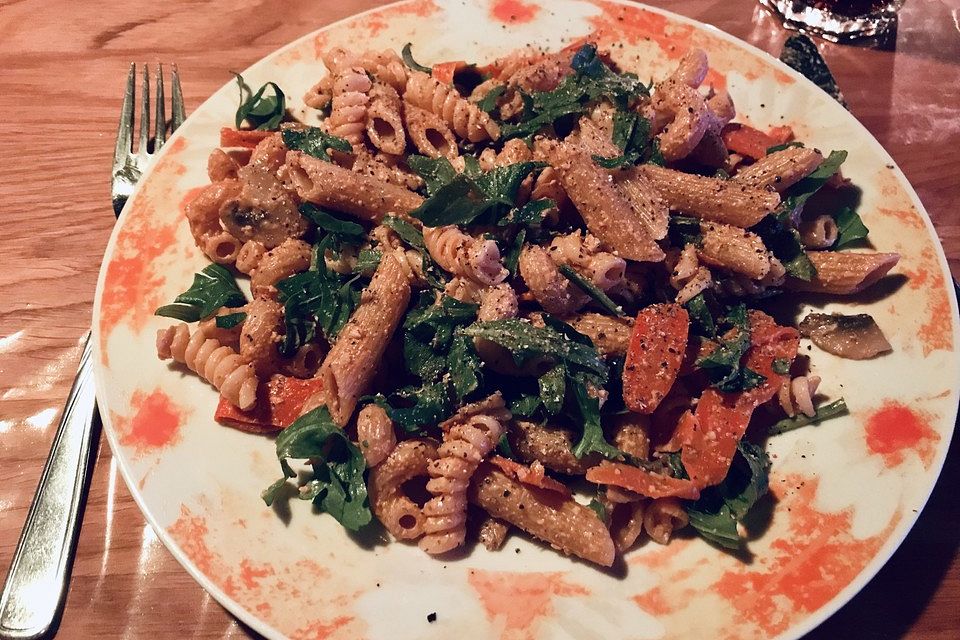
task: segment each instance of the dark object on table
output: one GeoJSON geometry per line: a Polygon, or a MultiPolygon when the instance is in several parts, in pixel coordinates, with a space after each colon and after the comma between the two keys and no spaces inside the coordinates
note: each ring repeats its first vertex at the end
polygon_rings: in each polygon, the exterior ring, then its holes
{"type": "Polygon", "coordinates": [[[812,81],[846,108],[847,104],[836,82],[825,61],[819,52],[816,45],[809,37],[803,34],[790,36],[784,44],[783,50],[780,56],[780,60],[812,81]]]}

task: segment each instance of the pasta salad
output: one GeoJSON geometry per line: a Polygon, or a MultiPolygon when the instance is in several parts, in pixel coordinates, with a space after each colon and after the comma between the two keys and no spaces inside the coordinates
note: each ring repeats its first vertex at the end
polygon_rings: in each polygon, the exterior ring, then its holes
{"type": "Polygon", "coordinates": [[[843,398],[825,403],[798,347],[801,334],[841,358],[871,358],[891,348],[870,315],[809,314],[796,328],[777,321],[763,307],[783,292],[858,293],[883,277],[900,259],[895,253],[837,251],[863,240],[869,232],[855,210],[839,206],[845,151],[822,152],[795,140],[789,126],[763,131],[738,122],[730,94],[703,84],[708,70],[705,52],[689,50],[669,76],[648,84],[587,41],[552,53],[527,47],[482,66],[457,60],[424,66],[410,52],[327,50],[322,59],[328,70],[302,99],[321,118],[315,127],[292,118],[283,88],[269,82],[255,91],[237,74],[241,105],[207,161],[210,181],[184,209],[196,245],[211,260],[186,291],[156,313],[182,321],[157,332],[157,355],[185,366],[219,390],[218,422],[241,430],[274,435],[282,477],[262,493],[267,505],[294,497],[310,501],[352,531],[379,521],[390,534],[433,555],[449,553],[474,540],[496,550],[515,527],[563,552],[607,567],[645,537],[664,545],[685,526],[720,548],[738,550],[746,543],[742,521],[768,490],[765,438],[846,412],[843,398]],[[237,276],[249,279],[249,296],[238,286],[237,276]]]}

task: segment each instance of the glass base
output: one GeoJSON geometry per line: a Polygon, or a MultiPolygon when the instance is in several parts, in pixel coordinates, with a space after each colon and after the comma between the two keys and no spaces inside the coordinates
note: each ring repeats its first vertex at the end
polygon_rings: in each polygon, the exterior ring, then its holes
{"type": "MultiPolygon", "coordinates": [[[[781,18],[785,27],[821,37],[834,42],[846,42],[859,39],[875,38],[884,34],[897,23],[897,14],[895,8],[882,8],[875,12],[858,16],[848,16],[817,6],[813,2],[801,0],[758,0],[765,6],[781,18]]],[[[888,7],[896,7],[898,3],[889,3],[888,7]]]]}

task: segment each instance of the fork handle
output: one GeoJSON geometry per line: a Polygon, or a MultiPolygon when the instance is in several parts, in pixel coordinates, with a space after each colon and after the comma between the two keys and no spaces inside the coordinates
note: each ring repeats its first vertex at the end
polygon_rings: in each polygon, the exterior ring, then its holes
{"type": "Polygon", "coordinates": [[[79,366],[23,529],[0,598],[0,639],[21,640],[41,637],[50,631],[59,617],[66,592],[77,537],[79,515],[89,477],[92,434],[96,404],[91,358],[91,341],[88,331],[79,366]]]}

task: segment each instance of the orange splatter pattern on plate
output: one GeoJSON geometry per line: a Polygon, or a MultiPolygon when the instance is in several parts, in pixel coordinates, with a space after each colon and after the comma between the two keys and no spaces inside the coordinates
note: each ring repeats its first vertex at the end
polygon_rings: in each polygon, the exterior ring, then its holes
{"type": "MultiPolygon", "coordinates": [[[[845,510],[835,513],[825,513],[813,507],[819,479],[789,476],[772,483],[771,490],[778,499],[777,514],[788,514],[789,525],[787,534],[771,543],[770,552],[764,552],[762,563],[742,564],[726,572],[710,589],[727,599],[743,618],[757,625],[768,638],[781,633],[798,621],[824,606],[844,587],[852,581],[873,558],[899,522],[900,514],[895,515],[881,534],[865,539],[854,538],[850,532],[852,524],[852,510],[845,510]]],[[[729,638],[741,637],[731,629],[729,638]]]]}
{"type": "Polygon", "coordinates": [[[886,466],[895,468],[905,460],[905,452],[912,451],[918,454],[926,468],[931,465],[940,437],[929,425],[930,420],[925,414],[895,401],[889,401],[868,416],[865,426],[865,437],[868,450],[883,457],[886,466]]]}
{"type": "MultiPolygon", "coordinates": [[[[173,403],[167,394],[159,388],[148,394],[141,390],[133,391],[130,402],[136,413],[128,420],[121,418],[116,424],[123,432],[120,438],[120,444],[134,447],[138,452],[164,447],[177,442],[180,436],[180,428],[186,411],[173,403]]],[[[114,414],[114,421],[119,417],[114,414]]]]}
{"type": "Polygon", "coordinates": [[[472,568],[467,576],[470,585],[476,592],[490,622],[504,624],[501,640],[533,640],[536,636],[536,625],[539,620],[553,613],[553,597],[558,596],[588,596],[591,592],[583,587],[566,581],[564,572],[523,573],[519,572],[487,571],[472,568]]]}
{"type": "Polygon", "coordinates": [[[534,19],[540,10],[540,6],[526,3],[521,0],[495,0],[490,7],[490,15],[496,20],[505,24],[512,24],[529,22],[534,19]]]}

